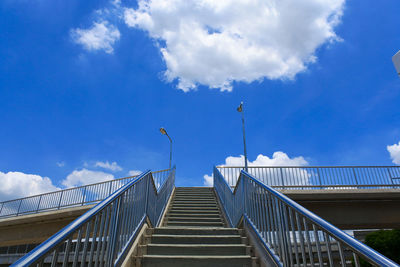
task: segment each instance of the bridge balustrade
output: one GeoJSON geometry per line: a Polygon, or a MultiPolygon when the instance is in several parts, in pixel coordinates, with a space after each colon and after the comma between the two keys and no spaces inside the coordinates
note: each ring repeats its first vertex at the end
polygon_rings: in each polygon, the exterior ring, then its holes
{"type": "MultiPolygon", "coordinates": [[[[218,168],[214,168],[214,187],[222,205],[231,227],[237,227],[241,221],[255,233],[259,242],[263,246],[274,263],[278,266],[343,266],[360,266],[360,261],[364,260],[376,266],[400,266],[389,259],[360,242],[345,233],[284,195],[251,174],[241,170],[234,188],[227,178],[223,176],[218,168]]],[[[282,168],[276,168],[272,170],[285,170],[282,168]]],[[[227,170],[237,170],[235,167],[227,170]]]]}
{"type": "MultiPolygon", "coordinates": [[[[370,189],[400,188],[400,166],[349,166],[327,167],[315,167],[307,166],[303,167],[293,166],[280,166],[276,167],[258,166],[249,166],[247,172],[265,184],[277,189],[370,189]]],[[[241,171],[245,167],[227,166],[216,166],[231,187],[235,187],[241,171]]]]}
{"type": "Polygon", "coordinates": [[[120,266],[139,231],[146,221],[155,226],[159,225],[161,218],[174,187],[175,175],[175,167],[159,173],[155,179],[150,171],[145,172],[118,189],[90,210],[75,220],[13,264],[12,266],[33,266],[47,264],[54,266],[86,266],[120,266]]]}

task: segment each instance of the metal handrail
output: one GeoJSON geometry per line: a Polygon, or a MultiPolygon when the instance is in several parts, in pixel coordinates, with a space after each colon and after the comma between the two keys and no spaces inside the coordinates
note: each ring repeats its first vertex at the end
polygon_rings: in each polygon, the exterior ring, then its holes
{"type": "Polygon", "coordinates": [[[161,216],[174,187],[175,167],[166,171],[164,177],[157,186],[150,171],[144,172],[135,179],[117,190],[91,209],[58,232],[12,265],[13,266],[32,266],[37,264],[41,266],[45,263],[51,263],[51,266],[56,266],[60,261],[64,267],[72,263],[72,266],[83,265],[88,261],[89,265],[102,266],[120,266],[129,248],[147,218],[152,225],[157,226],[161,216]]]}
{"type": "Polygon", "coordinates": [[[350,263],[360,267],[360,259],[365,260],[376,266],[387,266],[394,267],[399,265],[357,240],[353,238],[276,190],[262,182],[243,170],[241,170],[236,187],[232,189],[218,169],[214,167],[214,186],[231,226],[237,226],[242,219],[255,231],[259,239],[278,266],[304,266],[311,265],[346,266],[350,263]]]}
{"type": "MultiPolygon", "coordinates": [[[[0,202],[0,218],[12,217],[29,214],[33,214],[51,210],[56,210],[76,206],[80,206],[98,203],[119,188],[131,181],[138,176],[134,176],[124,177],[108,181],[85,185],[36,195],[27,197],[0,202]]],[[[159,171],[152,172],[155,183],[159,183],[158,180],[162,179],[161,175],[168,170],[161,170],[159,171]]]]}
{"type": "MultiPolygon", "coordinates": [[[[338,186],[351,189],[374,188],[400,188],[400,166],[309,166],[248,166],[248,172],[266,184],[275,188],[286,189],[331,189],[338,186]]],[[[241,170],[245,168],[241,166],[216,166],[228,182],[230,186],[235,186],[241,170]]]]}

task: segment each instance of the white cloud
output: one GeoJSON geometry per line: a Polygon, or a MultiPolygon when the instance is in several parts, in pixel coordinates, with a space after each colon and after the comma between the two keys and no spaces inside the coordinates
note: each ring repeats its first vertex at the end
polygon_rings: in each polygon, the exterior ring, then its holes
{"type": "Polygon", "coordinates": [[[213,185],[213,176],[211,175],[206,175],[208,174],[204,175],[204,186],[208,187],[212,187],[213,185]]]}
{"type": "MultiPolygon", "coordinates": [[[[257,157],[254,161],[248,161],[248,166],[257,166],[261,167],[274,166],[307,166],[308,163],[302,156],[290,158],[286,153],[279,151],[273,153],[272,158],[270,158],[267,156],[260,154],[257,157]]],[[[260,172],[256,169],[249,168],[249,173],[254,175],[257,179],[264,180],[268,179],[269,185],[278,184],[277,177],[281,173],[277,174],[272,171],[265,170],[264,172],[260,172]]],[[[230,156],[225,159],[225,163],[219,166],[241,167],[244,166],[244,156],[240,155],[239,157],[230,156]]],[[[235,185],[238,178],[241,169],[239,168],[235,171],[231,171],[226,173],[222,173],[227,180],[230,185],[235,185]]],[[[309,174],[305,171],[301,170],[297,175],[300,179],[295,181],[296,184],[309,184],[308,177],[309,179],[309,174]]],[[[213,181],[212,176],[205,174],[204,177],[204,185],[209,186],[213,186],[213,181]]]]}
{"type": "Polygon", "coordinates": [[[99,50],[103,50],[107,53],[113,53],[113,46],[116,41],[120,39],[120,33],[118,29],[114,25],[110,24],[106,21],[100,22],[94,22],[92,27],[88,29],[73,29],[71,32],[71,36],[73,41],[83,46],[86,50],[90,51],[99,50]]]}
{"type": "Polygon", "coordinates": [[[99,171],[94,171],[83,168],[82,170],[75,170],[70,174],[62,181],[62,185],[66,187],[74,187],[89,184],[95,183],[112,180],[114,179],[114,176],[111,174],[99,171]]]}
{"type": "Polygon", "coordinates": [[[1,183],[0,190],[0,201],[7,200],[39,194],[52,191],[58,190],[60,189],[53,185],[50,178],[32,174],[27,174],[20,172],[10,172],[6,173],[0,172],[0,179],[1,183]]]}
{"type": "Polygon", "coordinates": [[[228,91],[232,90],[232,81],[239,81],[248,83],[266,78],[271,79],[293,79],[296,74],[305,70],[308,64],[316,61],[315,50],[323,44],[341,40],[334,31],[335,26],[340,22],[345,0],[304,0],[300,1],[282,0],[139,0],[137,9],[126,8],[124,12],[124,20],[127,25],[147,31],[152,38],[158,41],[158,45],[166,65],[165,77],[168,82],[178,80],[178,87],[184,91],[195,89],[199,84],[228,91]]]}
{"type": "Polygon", "coordinates": [[[143,172],[139,170],[131,170],[128,172],[129,176],[136,176],[141,174],[143,172]]]}
{"type": "Polygon", "coordinates": [[[116,162],[109,163],[108,161],[104,162],[97,161],[95,164],[95,167],[99,167],[113,171],[120,171],[122,170],[122,166],[121,168],[116,162]]]}
{"type": "Polygon", "coordinates": [[[60,167],[64,167],[65,166],[65,162],[63,161],[59,162],[56,162],[57,166],[60,167]]]}
{"type": "Polygon", "coordinates": [[[389,146],[387,146],[387,149],[390,154],[391,159],[394,164],[400,165],[400,141],[398,144],[394,144],[389,146]]]}

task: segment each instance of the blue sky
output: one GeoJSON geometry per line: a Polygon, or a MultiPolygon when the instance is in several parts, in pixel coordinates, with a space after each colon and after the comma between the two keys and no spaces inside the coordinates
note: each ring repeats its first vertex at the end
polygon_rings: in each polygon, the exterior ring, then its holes
{"type": "MultiPolygon", "coordinates": [[[[244,54],[249,60],[244,64],[235,65],[236,55],[224,58],[225,51],[240,51],[241,41],[230,43],[223,38],[228,29],[237,29],[235,20],[227,22],[231,8],[226,8],[218,23],[209,27],[208,34],[222,37],[208,46],[205,54],[200,54],[202,47],[190,47],[187,41],[201,36],[183,36],[187,31],[176,31],[177,40],[166,37],[164,24],[175,21],[194,23],[183,19],[184,15],[178,12],[175,17],[167,17],[162,27],[156,28],[140,21],[129,22],[126,11],[140,12],[136,1],[95,1],[3,0],[0,4],[0,178],[9,186],[0,193],[3,199],[39,192],[29,179],[42,183],[46,179],[47,190],[66,187],[65,179],[74,172],[81,175],[76,184],[93,181],[82,170],[100,179],[123,177],[133,170],[160,169],[168,167],[169,151],[168,139],[159,133],[159,127],[164,126],[174,141],[173,161],[177,166],[177,186],[198,186],[204,183],[203,175],[211,174],[213,165],[225,163],[227,156],[239,157],[243,150],[240,115],[235,110],[242,99],[245,104],[246,129],[249,160],[253,161],[261,154],[270,158],[276,150],[286,153],[290,160],[301,157],[309,165],[390,165],[400,163],[399,148],[393,146],[392,157],[386,147],[400,142],[400,80],[390,59],[400,48],[400,3],[396,0],[379,1],[326,1],[335,7],[326,7],[327,17],[331,22],[331,35],[313,38],[322,32],[312,32],[307,36],[293,30],[293,24],[300,28],[308,25],[299,18],[286,23],[284,17],[279,20],[276,35],[268,31],[268,21],[240,20],[239,25],[249,23],[251,30],[241,38],[257,45],[258,54],[244,54]],[[103,46],[85,44],[84,34],[95,28],[96,23],[104,25],[111,35],[103,46]],[[299,55],[300,63],[292,64],[287,54],[299,55]],[[188,61],[177,48],[192,52],[188,61]],[[292,37],[272,46],[275,39],[292,37]],[[267,28],[265,36],[258,34],[267,28]],[[274,56],[283,60],[271,61],[274,56]],[[251,23],[260,23],[254,29],[251,23]]],[[[153,10],[152,19],[156,20],[157,11],[153,10]]],[[[310,10],[311,14],[318,14],[319,10],[310,10]]],[[[206,17],[198,15],[199,23],[206,17]]]]}

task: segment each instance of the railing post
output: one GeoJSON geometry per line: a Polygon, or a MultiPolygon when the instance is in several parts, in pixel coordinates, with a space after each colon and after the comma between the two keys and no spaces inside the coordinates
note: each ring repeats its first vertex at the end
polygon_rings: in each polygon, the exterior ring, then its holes
{"type": "Polygon", "coordinates": [[[16,215],[20,214],[19,213],[22,202],[23,199],[21,199],[19,205],[16,215]]]}
{"type": "Polygon", "coordinates": [[[87,187],[86,185],[84,188],[84,190],[82,200],[81,206],[82,205],[83,206],[85,202],[86,193],[87,187]]]}
{"type": "Polygon", "coordinates": [[[41,203],[42,195],[40,195],[40,196],[37,207],[36,212],[36,214],[39,210],[40,205],[41,203]]]}
{"type": "Polygon", "coordinates": [[[0,210],[0,215],[1,217],[2,210],[4,206],[4,202],[3,202],[1,207],[0,210]]]}
{"type": "Polygon", "coordinates": [[[63,195],[64,190],[60,192],[62,193],[61,194],[58,206],[58,209],[60,209],[60,207],[63,195]]]}
{"type": "MultiPolygon", "coordinates": [[[[388,167],[387,169],[391,183],[393,184],[391,185],[394,185],[393,179],[391,173],[390,174],[390,170],[388,167]]],[[[392,186],[394,187],[392,188],[396,188],[396,186],[392,186]]]]}
{"type": "MultiPolygon", "coordinates": [[[[356,173],[354,167],[353,168],[352,167],[353,173],[355,180],[356,185],[358,185],[358,183],[356,173]]],[[[357,186],[357,188],[358,188],[358,187],[357,186]]]]}

